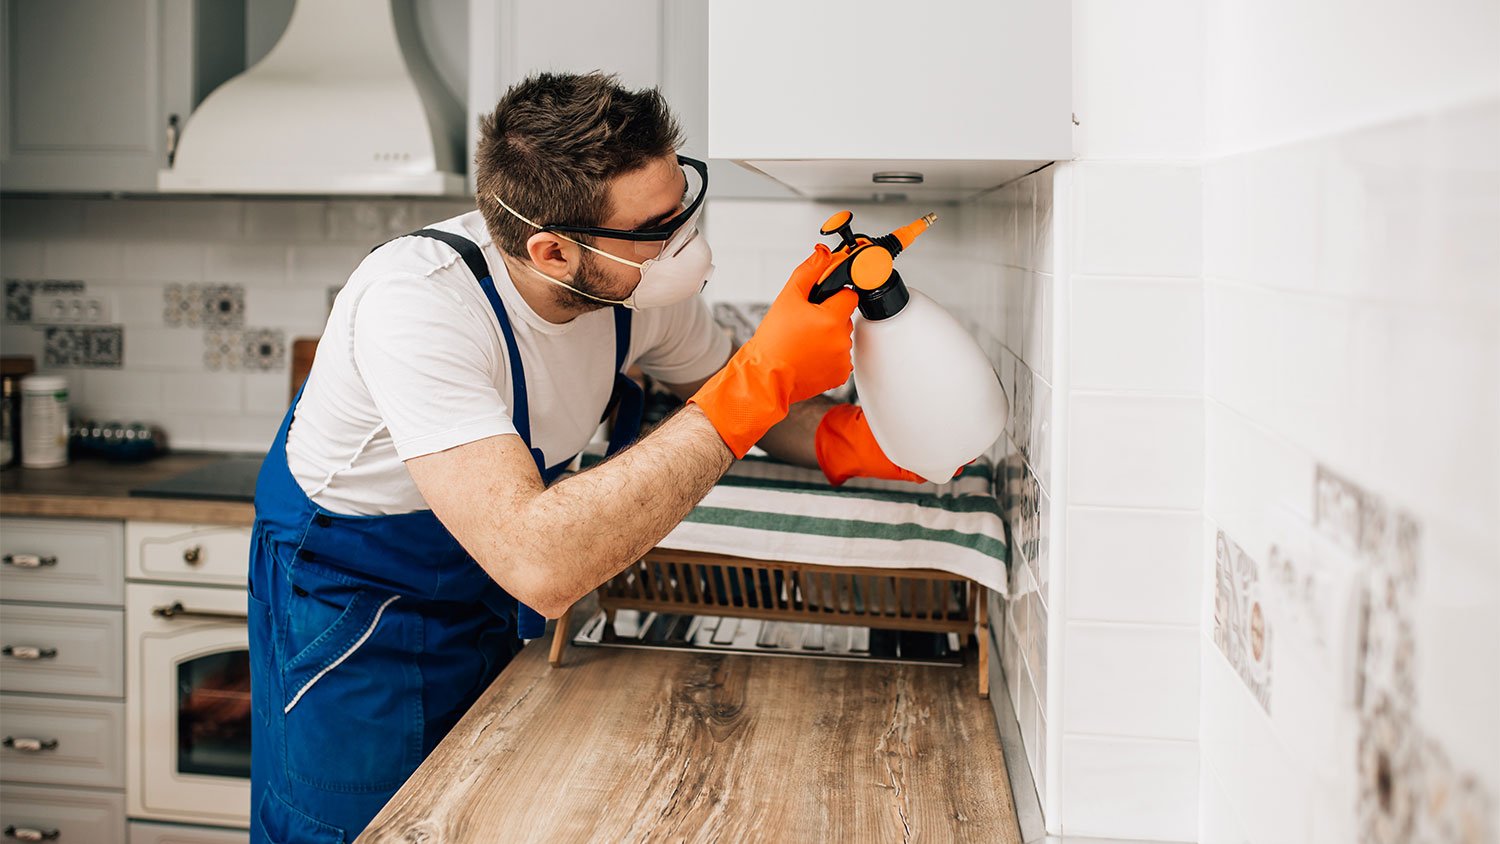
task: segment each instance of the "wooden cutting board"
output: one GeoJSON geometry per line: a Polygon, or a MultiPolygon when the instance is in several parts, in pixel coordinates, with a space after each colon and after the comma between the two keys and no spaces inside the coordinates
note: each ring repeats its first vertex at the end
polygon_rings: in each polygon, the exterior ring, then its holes
{"type": "Polygon", "coordinates": [[[319,342],[319,338],[298,338],[293,341],[290,384],[289,391],[289,401],[294,400],[299,389],[306,379],[312,367],[317,347],[319,342]]]}

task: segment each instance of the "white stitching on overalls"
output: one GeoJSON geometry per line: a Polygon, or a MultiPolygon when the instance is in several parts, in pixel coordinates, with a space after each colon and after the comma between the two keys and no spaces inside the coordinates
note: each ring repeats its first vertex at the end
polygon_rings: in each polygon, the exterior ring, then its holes
{"type": "Polygon", "coordinates": [[[353,643],[351,647],[307,681],[284,708],[284,714],[289,714],[305,693],[323,677],[347,659],[365,643],[373,633],[387,607],[401,596],[395,595],[385,600],[380,606],[370,624],[357,640],[353,643]]]}

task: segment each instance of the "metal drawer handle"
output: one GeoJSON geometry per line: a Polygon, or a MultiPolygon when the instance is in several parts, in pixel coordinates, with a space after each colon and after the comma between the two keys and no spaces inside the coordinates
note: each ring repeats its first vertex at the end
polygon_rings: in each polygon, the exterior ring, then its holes
{"type": "Polygon", "coordinates": [[[153,608],[151,615],[169,620],[180,619],[190,619],[245,622],[248,618],[246,614],[240,613],[205,610],[194,610],[185,608],[181,602],[175,602],[169,606],[161,606],[153,608]]]}
{"type": "Polygon", "coordinates": [[[183,561],[189,565],[199,565],[202,555],[202,545],[194,545],[184,550],[183,555],[183,561]]]}
{"type": "Polygon", "coordinates": [[[0,649],[0,654],[22,660],[36,660],[53,658],[57,656],[57,649],[49,647],[25,646],[13,646],[7,645],[0,649]]]}
{"type": "Polygon", "coordinates": [[[16,554],[6,554],[3,558],[3,564],[20,568],[35,568],[57,566],[58,558],[54,555],[16,554]]]}
{"type": "Polygon", "coordinates": [[[23,752],[32,753],[56,749],[58,745],[58,739],[44,739],[24,737],[20,738],[6,736],[1,743],[4,747],[23,752]]]}
{"type": "Polygon", "coordinates": [[[57,828],[49,829],[43,829],[23,827],[17,827],[13,825],[5,827],[4,834],[7,838],[23,841],[46,841],[57,840],[61,834],[57,828]]]}

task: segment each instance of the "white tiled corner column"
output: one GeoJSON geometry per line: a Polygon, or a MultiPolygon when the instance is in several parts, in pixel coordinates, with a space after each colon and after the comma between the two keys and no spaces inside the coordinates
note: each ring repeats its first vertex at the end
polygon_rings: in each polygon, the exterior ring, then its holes
{"type": "Polygon", "coordinates": [[[1153,0],[1132,4],[1079,0],[1074,5],[1077,161],[1058,167],[1054,185],[1057,274],[1053,423],[1056,427],[1051,655],[1047,743],[1053,751],[1044,803],[1048,831],[1055,834],[1172,841],[1196,841],[1198,816],[1199,613],[1203,472],[1201,201],[1199,155],[1202,133],[1201,14],[1191,0],[1153,0]]]}

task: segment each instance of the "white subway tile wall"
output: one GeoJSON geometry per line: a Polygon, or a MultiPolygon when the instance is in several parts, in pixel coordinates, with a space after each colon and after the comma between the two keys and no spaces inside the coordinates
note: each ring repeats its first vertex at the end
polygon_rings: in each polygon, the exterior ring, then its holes
{"type": "MultiPolygon", "coordinates": [[[[89,292],[110,297],[113,322],[124,327],[124,365],[118,369],[57,369],[70,379],[76,412],[101,419],[138,419],[165,427],[174,447],[257,451],[266,447],[285,408],[291,340],[320,335],[327,318],[330,288],[337,290],[370,249],[387,239],[472,208],[464,201],[265,200],[255,199],[81,199],[65,198],[7,198],[0,203],[0,271],[7,280],[67,279],[84,282],[89,292]],[[175,284],[188,317],[168,320],[164,302],[175,284]],[[244,304],[215,312],[211,304],[220,293],[244,304]],[[262,338],[272,342],[268,347],[248,347],[262,338]],[[228,333],[205,329],[229,325],[228,333]]],[[[705,293],[709,301],[770,301],[819,239],[821,223],[841,206],[806,201],[722,199],[710,203],[704,225],[716,250],[717,274],[705,293]]],[[[938,209],[941,221],[901,258],[902,273],[916,287],[966,296],[984,293],[970,263],[952,260],[965,222],[952,206],[938,209]]],[[[900,203],[855,207],[858,229],[883,234],[934,207],[900,203]]],[[[0,351],[43,358],[43,328],[9,322],[0,338],[0,351]]],[[[979,304],[977,297],[957,304],[970,309],[979,304]]]]}
{"type": "Polygon", "coordinates": [[[1214,605],[1213,551],[1220,531],[1255,563],[1268,655],[1269,712],[1210,639],[1202,642],[1202,796],[1199,841],[1210,843],[1500,841],[1500,520],[1500,171],[1500,78],[1493,59],[1500,5],[1464,0],[1433,9],[1336,1],[1316,7],[1280,0],[1252,5],[1214,0],[1204,10],[1205,147],[1202,194],[1205,417],[1204,618],[1214,605]]]}
{"type": "Polygon", "coordinates": [[[1204,781],[1218,786],[1204,801],[1204,841],[1493,841],[1500,831],[1500,627],[1500,471],[1500,289],[1495,276],[1500,259],[1500,95],[1466,105],[1435,104],[1405,116],[1262,148],[1240,148],[1204,163],[1206,511],[1211,529],[1221,530],[1257,564],[1270,651],[1269,713],[1211,643],[1203,644],[1204,781]],[[1411,526],[1410,544],[1331,538],[1314,494],[1330,469],[1347,478],[1359,507],[1411,526]],[[1388,629],[1400,630],[1403,678],[1392,692],[1370,667],[1388,629]],[[1390,559],[1412,570],[1394,605],[1377,598],[1390,559]],[[1353,624],[1365,594],[1370,602],[1366,627],[1353,624]],[[1224,837],[1239,822],[1240,838],[1224,837]]]}
{"type": "MultiPolygon", "coordinates": [[[[319,336],[328,315],[328,287],[339,287],[369,249],[389,237],[465,210],[467,203],[339,200],[7,198],[0,202],[0,265],[4,278],[82,280],[90,294],[109,298],[113,323],[123,327],[124,353],[120,368],[57,368],[69,380],[76,414],[101,419],[141,420],[164,427],[174,447],[259,451],[268,445],[287,403],[290,341],[299,336],[319,336]],[[175,285],[178,310],[169,313],[167,305],[175,285]],[[212,334],[226,345],[215,350],[212,334]]],[[[4,325],[0,348],[6,354],[32,354],[42,366],[42,326],[11,322],[4,325]]]]}
{"type": "MultiPolygon", "coordinates": [[[[991,455],[1002,469],[997,482],[1010,532],[1011,597],[1003,606],[995,601],[997,634],[1004,689],[1017,719],[1033,780],[1013,787],[1033,787],[1045,807],[1049,748],[1048,725],[1053,708],[1049,698],[1049,587],[1052,582],[1054,403],[1054,334],[1055,282],[1052,272],[1054,248],[1054,167],[1048,167],[955,209],[962,225],[955,259],[943,263],[945,284],[929,289],[937,300],[959,315],[990,356],[1011,406],[1006,433],[991,455]]],[[[997,717],[1008,717],[1001,701],[996,700],[997,717]]]]}

